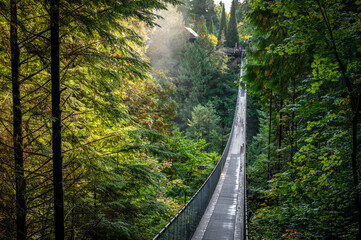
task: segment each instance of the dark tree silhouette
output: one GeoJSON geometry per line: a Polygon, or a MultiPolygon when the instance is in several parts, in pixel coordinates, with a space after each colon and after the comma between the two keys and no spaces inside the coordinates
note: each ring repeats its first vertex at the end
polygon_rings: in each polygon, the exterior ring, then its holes
{"type": "Polygon", "coordinates": [[[223,3],[222,5],[222,12],[220,25],[218,37],[218,40],[219,44],[222,37],[222,33],[224,37],[226,36],[227,28],[226,18],[225,7],[223,3]]]}
{"type": "Polygon", "coordinates": [[[61,93],[60,88],[60,75],[59,52],[59,0],[52,0],[50,4],[51,32],[51,72],[52,94],[52,141],[53,163],[53,175],[54,197],[54,209],[55,231],[55,239],[58,240],[64,239],[64,206],[63,179],[62,172],[63,166],[61,144],[61,121],[60,98],[61,93]]]}
{"type": "Polygon", "coordinates": [[[24,176],[24,167],[22,132],[22,118],[21,103],[19,71],[20,71],[20,52],[18,42],[18,29],[17,6],[17,1],[11,0],[10,5],[11,16],[10,27],[11,60],[11,70],[12,68],[11,76],[12,84],[13,106],[13,139],[14,155],[15,165],[16,197],[16,225],[17,239],[19,240],[26,239],[26,205],[25,198],[26,184],[24,176]]]}
{"type": "Polygon", "coordinates": [[[230,20],[228,26],[227,32],[225,36],[226,36],[226,46],[231,47],[232,47],[236,46],[234,45],[239,43],[239,38],[237,28],[237,20],[236,16],[237,4],[237,0],[233,0],[232,2],[230,16],[230,20]]]}

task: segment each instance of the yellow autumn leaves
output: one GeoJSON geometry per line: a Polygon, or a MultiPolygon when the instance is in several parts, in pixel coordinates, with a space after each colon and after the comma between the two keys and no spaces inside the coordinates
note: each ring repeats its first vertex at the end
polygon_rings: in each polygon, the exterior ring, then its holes
{"type": "Polygon", "coordinates": [[[237,26],[239,37],[239,39],[243,40],[247,40],[251,37],[250,34],[250,30],[246,28],[248,27],[242,22],[239,22],[237,26]]]}

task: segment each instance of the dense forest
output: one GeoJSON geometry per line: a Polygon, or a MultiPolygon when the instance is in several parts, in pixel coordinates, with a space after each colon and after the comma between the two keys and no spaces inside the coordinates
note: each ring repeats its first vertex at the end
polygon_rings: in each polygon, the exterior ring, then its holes
{"type": "MultiPolygon", "coordinates": [[[[221,37],[222,46],[226,41],[226,25],[223,21],[223,33],[220,29],[220,18],[228,21],[223,5],[216,5],[211,1],[194,1],[180,2],[176,0],[138,1],[76,1],[60,0],[44,1],[22,0],[0,1],[0,109],[0,239],[151,239],[197,190],[217,163],[230,130],[236,95],[239,69],[234,61],[219,50],[218,32],[222,32],[221,37]],[[190,43],[186,26],[193,28],[201,35],[194,43],[190,43]]],[[[236,4],[233,8],[234,25],[236,4]]]]}
{"type": "Polygon", "coordinates": [[[248,93],[247,120],[247,162],[250,239],[355,239],[361,226],[360,179],[361,43],[361,1],[353,0],[246,0],[241,2],[233,0],[229,13],[222,2],[215,4],[213,0],[141,0],[137,1],[57,0],[42,1],[28,0],[0,0],[0,239],[151,239],[194,194],[215,166],[227,141],[232,124],[239,82],[240,58],[225,55],[223,48],[242,48],[246,53],[245,75],[242,82],[248,93]],[[192,29],[199,35],[194,41],[189,39],[190,33],[186,28],[192,29]]]}
{"type": "Polygon", "coordinates": [[[249,199],[251,215],[250,224],[251,239],[355,239],[361,226],[360,187],[359,183],[360,177],[360,146],[361,42],[361,1],[314,0],[293,1],[289,0],[275,1],[251,1],[251,8],[247,15],[247,21],[252,27],[252,46],[247,52],[246,80],[248,92],[258,99],[259,132],[248,146],[248,161],[249,199]]]}

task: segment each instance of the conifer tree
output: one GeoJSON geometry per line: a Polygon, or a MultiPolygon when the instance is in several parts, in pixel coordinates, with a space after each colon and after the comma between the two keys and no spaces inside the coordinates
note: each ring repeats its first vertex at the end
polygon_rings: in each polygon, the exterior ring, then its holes
{"type": "Polygon", "coordinates": [[[232,2],[230,15],[230,19],[226,35],[226,46],[229,47],[235,47],[236,43],[238,45],[239,42],[239,38],[237,28],[237,24],[238,24],[236,16],[236,12],[238,3],[237,0],[233,0],[232,2]]]}
{"type": "MultiPolygon", "coordinates": [[[[163,195],[165,177],[159,171],[158,155],[153,154],[155,143],[171,124],[174,109],[161,85],[148,76],[149,65],[144,62],[143,29],[146,23],[152,27],[157,17],[153,10],[165,9],[165,3],[177,3],[173,0],[145,1],[131,1],[119,6],[119,1],[89,1],[84,5],[76,1],[18,1],[0,0],[0,31],[2,35],[0,48],[10,51],[0,51],[0,102],[0,183],[6,182],[0,188],[0,238],[15,239],[15,227],[19,239],[37,238],[42,239],[149,239],[165,220],[173,206],[164,202],[177,201],[163,195]],[[18,7],[18,22],[10,15],[10,7],[18,7]],[[52,155],[51,150],[52,143],[58,147],[52,155]],[[64,187],[62,193],[58,191],[61,183],[64,187]],[[56,191],[53,198],[53,177],[56,191]],[[51,124],[57,126],[51,133],[51,124]],[[51,96],[51,79],[54,90],[51,96]],[[12,99],[12,82],[15,86],[12,99]],[[49,26],[49,14],[53,20],[49,26]],[[26,187],[21,181],[26,178],[26,187]],[[128,129],[138,129],[132,133],[128,129]],[[53,174],[52,159],[55,164],[53,174]]],[[[207,78],[214,68],[208,55],[213,53],[212,44],[202,38],[201,46],[210,50],[199,57],[210,61],[201,64],[210,66],[199,77],[207,78]]],[[[204,165],[204,159],[191,157],[204,165]]],[[[213,163],[213,158],[209,158],[209,170],[213,163]]],[[[203,181],[197,174],[197,182],[203,181]]],[[[195,181],[189,178],[189,184],[195,181]]]]}
{"type": "Polygon", "coordinates": [[[215,9],[214,0],[193,0],[192,3],[191,12],[195,21],[195,26],[198,26],[202,15],[203,15],[207,22],[207,27],[210,28],[211,18],[215,16],[215,9]]]}
{"type": "Polygon", "coordinates": [[[214,34],[214,26],[213,17],[211,17],[211,20],[209,25],[208,32],[210,34],[214,34]]]}
{"type": "Polygon", "coordinates": [[[198,26],[198,23],[202,15],[203,17],[206,13],[207,4],[206,6],[206,0],[193,0],[192,3],[191,14],[193,14],[192,18],[194,18],[195,27],[196,26],[198,26]]]}
{"type": "Polygon", "coordinates": [[[206,20],[204,16],[201,16],[200,20],[199,21],[197,29],[198,29],[198,34],[202,37],[206,37],[208,35],[208,31],[206,23],[206,20]]]}
{"type": "Polygon", "coordinates": [[[201,134],[202,138],[206,140],[210,145],[206,149],[211,152],[213,151],[217,152],[221,152],[221,121],[220,117],[216,114],[216,110],[211,102],[208,102],[204,107],[200,104],[194,107],[192,112],[191,119],[188,120],[188,125],[189,127],[186,132],[189,137],[194,137],[198,134],[201,134]]]}
{"type": "MultiPolygon", "coordinates": [[[[210,31],[211,25],[214,20],[212,19],[216,19],[216,15],[215,8],[214,0],[207,0],[207,10],[205,15],[204,15],[206,19],[208,32],[211,33],[210,31]]],[[[213,27],[214,29],[214,26],[213,27]]]]}
{"type": "Polygon", "coordinates": [[[181,130],[185,130],[189,119],[191,118],[192,109],[199,104],[206,104],[205,98],[213,72],[215,71],[215,64],[213,60],[213,54],[214,46],[211,40],[207,36],[207,29],[205,19],[204,17],[200,19],[198,28],[200,29],[199,35],[203,37],[198,38],[194,43],[188,46],[180,65],[179,74],[176,80],[177,90],[175,95],[175,99],[179,105],[178,109],[178,113],[175,119],[181,130]]]}
{"type": "Polygon", "coordinates": [[[220,45],[222,37],[222,36],[225,37],[227,32],[227,25],[226,16],[225,7],[223,3],[221,3],[222,7],[222,12],[220,26],[218,36],[218,42],[220,45]]]}

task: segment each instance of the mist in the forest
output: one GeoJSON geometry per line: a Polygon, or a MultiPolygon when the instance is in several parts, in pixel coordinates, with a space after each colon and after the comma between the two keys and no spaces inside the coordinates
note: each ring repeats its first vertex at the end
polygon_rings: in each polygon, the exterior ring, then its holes
{"type": "Polygon", "coordinates": [[[148,42],[149,46],[147,53],[150,58],[151,63],[154,69],[163,71],[165,73],[169,76],[175,76],[177,72],[179,62],[182,55],[183,51],[186,41],[188,35],[184,27],[183,17],[181,12],[177,11],[177,8],[169,5],[168,10],[163,10],[156,13],[163,17],[156,22],[160,27],[156,27],[150,30],[149,38],[148,42]]]}

